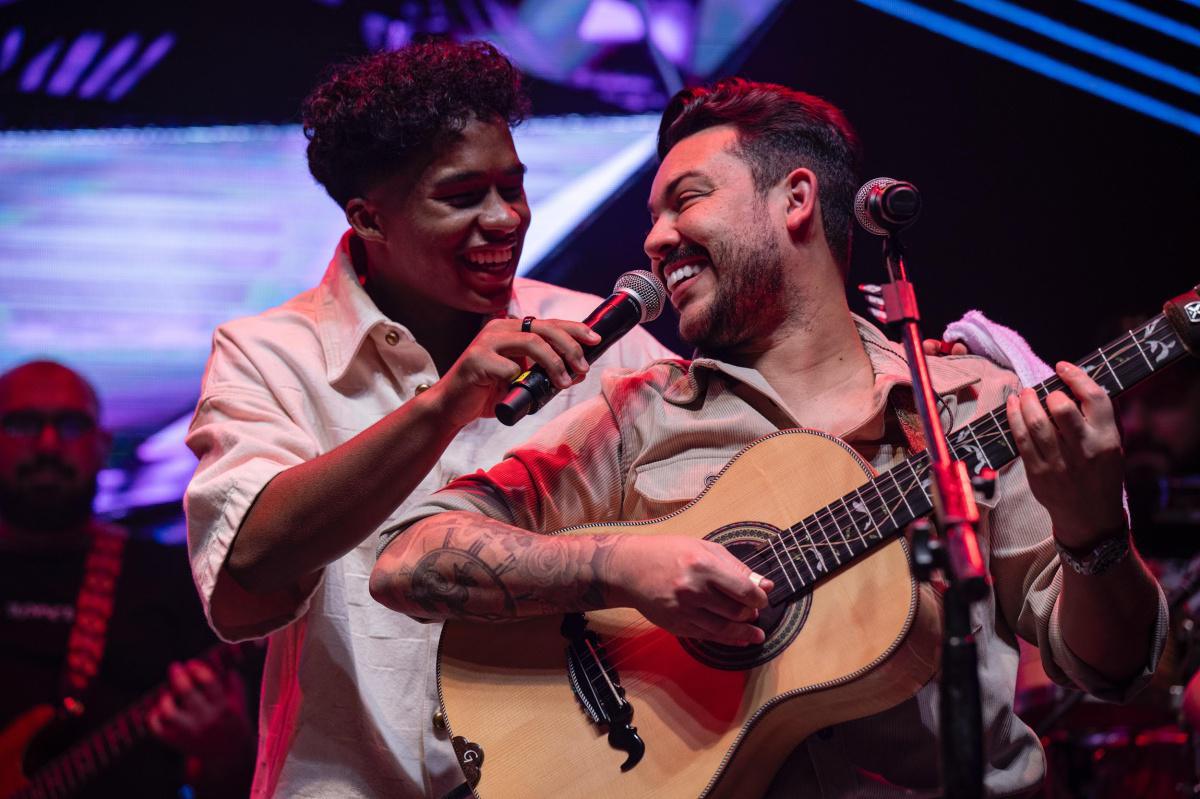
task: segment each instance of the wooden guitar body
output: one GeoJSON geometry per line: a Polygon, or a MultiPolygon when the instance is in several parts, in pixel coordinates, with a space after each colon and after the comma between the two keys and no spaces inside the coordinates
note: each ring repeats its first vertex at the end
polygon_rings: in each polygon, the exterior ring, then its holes
{"type": "MultiPolygon", "coordinates": [[[[738,649],[678,640],[628,608],[586,613],[587,630],[595,632],[633,714],[630,722],[644,746],[644,755],[625,771],[628,753],[609,744],[607,725],[597,724],[585,713],[569,678],[562,615],[505,624],[446,622],[440,645],[438,680],[443,713],[469,777],[479,768],[475,794],[482,799],[527,798],[633,799],[673,797],[759,797],[783,761],[808,735],[831,724],[876,713],[910,698],[935,673],[941,602],[912,578],[905,541],[894,537],[818,583],[814,589],[782,607],[764,645],[738,649]]],[[[820,433],[789,429],[762,439],[742,451],[699,498],[675,513],[657,520],[571,528],[558,534],[686,535],[713,539],[732,548],[761,547],[766,538],[870,480],[873,471],[845,443],[820,433]]],[[[604,674],[593,673],[605,691],[604,674]]]]}

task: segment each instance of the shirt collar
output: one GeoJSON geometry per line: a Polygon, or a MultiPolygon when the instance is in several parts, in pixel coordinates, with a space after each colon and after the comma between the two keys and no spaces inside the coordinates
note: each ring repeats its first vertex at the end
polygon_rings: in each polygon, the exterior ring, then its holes
{"type": "MultiPolygon", "coordinates": [[[[408,328],[384,315],[378,308],[361,284],[351,256],[350,247],[353,231],[348,229],[340,240],[324,275],[316,290],[316,315],[318,331],[324,352],[327,380],[332,386],[342,378],[361,349],[366,338],[379,326],[385,326],[419,345],[408,328]]],[[[517,290],[521,282],[518,278],[515,283],[507,311],[508,317],[523,317],[517,290]]]]}
{"type": "MultiPolygon", "coordinates": [[[[720,373],[752,387],[783,407],[783,403],[774,390],[758,371],[752,368],[733,365],[715,358],[699,355],[689,363],[686,373],[665,389],[664,398],[673,404],[684,405],[692,403],[700,397],[712,373],[720,373]]],[[[912,382],[902,345],[890,341],[874,326],[858,315],[852,314],[857,330],[871,363],[876,379],[876,387],[885,397],[895,385],[911,386],[912,382]]],[[[931,380],[935,393],[941,396],[953,394],[970,385],[979,381],[979,377],[959,367],[949,358],[942,356],[928,359],[931,380]]]]}

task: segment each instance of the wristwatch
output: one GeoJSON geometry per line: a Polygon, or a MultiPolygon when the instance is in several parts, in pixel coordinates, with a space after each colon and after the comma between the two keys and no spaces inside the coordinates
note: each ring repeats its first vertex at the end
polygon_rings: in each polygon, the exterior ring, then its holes
{"type": "Polygon", "coordinates": [[[1077,573],[1086,576],[1092,576],[1102,574],[1125,559],[1129,555],[1131,548],[1131,535],[1127,530],[1120,534],[1102,541],[1084,555],[1078,555],[1063,547],[1055,538],[1055,545],[1061,561],[1077,573]]]}

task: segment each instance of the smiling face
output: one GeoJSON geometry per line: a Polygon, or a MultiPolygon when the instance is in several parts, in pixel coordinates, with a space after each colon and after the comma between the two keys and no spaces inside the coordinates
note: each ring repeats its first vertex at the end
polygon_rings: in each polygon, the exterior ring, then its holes
{"type": "Polygon", "coordinates": [[[653,182],[649,205],[653,226],[643,245],[655,274],[664,280],[679,316],[680,336],[706,352],[720,352],[763,341],[777,328],[785,314],[784,266],[779,231],[783,229],[783,218],[776,218],[773,205],[756,188],[748,165],[736,154],[737,132],[730,126],[721,126],[705,129],[680,141],[666,155],[653,182]]]}
{"type": "MultiPolygon", "coordinates": [[[[418,174],[398,174],[377,184],[361,203],[372,215],[377,238],[363,237],[382,245],[383,258],[372,258],[368,266],[368,289],[404,299],[409,306],[415,300],[452,310],[487,315],[505,312],[510,299],[513,281],[530,216],[523,185],[525,167],[518,158],[508,126],[500,120],[485,122],[472,119],[453,140],[437,149],[418,174]]],[[[347,209],[353,223],[355,199],[347,209]]]]}

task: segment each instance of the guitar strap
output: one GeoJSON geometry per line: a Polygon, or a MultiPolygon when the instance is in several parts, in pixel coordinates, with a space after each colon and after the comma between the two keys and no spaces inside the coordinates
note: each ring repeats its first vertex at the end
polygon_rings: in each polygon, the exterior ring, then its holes
{"type": "Polygon", "coordinates": [[[906,385],[898,385],[893,387],[889,394],[888,402],[903,433],[910,456],[925,451],[926,444],[919,414],[916,408],[912,389],[906,385]]]}
{"type": "Polygon", "coordinates": [[[110,533],[97,531],[93,536],[84,564],[83,576],[77,597],[74,621],[68,637],[67,652],[60,691],[65,707],[75,715],[83,711],[81,700],[97,673],[104,652],[109,622],[113,613],[116,584],[121,572],[125,543],[125,537],[110,533]]]}

